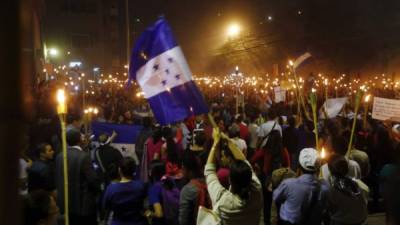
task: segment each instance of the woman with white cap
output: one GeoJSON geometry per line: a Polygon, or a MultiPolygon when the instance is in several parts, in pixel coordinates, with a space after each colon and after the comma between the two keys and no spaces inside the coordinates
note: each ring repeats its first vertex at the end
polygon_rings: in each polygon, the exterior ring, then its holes
{"type": "Polygon", "coordinates": [[[299,161],[301,172],[301,176],[284,180],[273,193],[273,198],[278,207],[280,207],[279,218],[278,225],[294,225],[299,224],[316,225],[320,225],[322,220],[323,215],[326,211],[327,207],[329,185],[324,181],[320,181],[317,176],[320,168],[320,161],[318,152],[312,148],[305,148],[300,152],[299,161]]]}

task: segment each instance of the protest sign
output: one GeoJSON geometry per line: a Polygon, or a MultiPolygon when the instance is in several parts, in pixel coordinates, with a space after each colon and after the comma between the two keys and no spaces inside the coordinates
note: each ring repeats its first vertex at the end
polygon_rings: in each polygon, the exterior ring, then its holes
{"type": "Polygon", "coordinates": [[[275,101],[277,103],[281,102],[285,102],[286,98],[286,90],[283,88],[279,86],[278,87],[274,87],[275,101]]]}
{"type": "Polygon", "coordinates": [[[390,99],[384,98],[374,97],[373,107],[372,116],[373,119],[382,120],[387,120],[393,118],[399,117],[400,115],[400,100],[390,99]]]}

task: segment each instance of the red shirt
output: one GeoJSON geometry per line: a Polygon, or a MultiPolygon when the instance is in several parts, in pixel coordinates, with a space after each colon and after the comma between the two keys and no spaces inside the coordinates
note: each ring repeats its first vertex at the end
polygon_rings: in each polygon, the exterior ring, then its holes
{"type": "MultiPolygon", "coordinates": [[[[271,174],[273,172],[271,166],[272,156],[270,152],[263,149],[257,149],[255,153],[253,155],[250,161],[253,164],[257,162],[258,161],[263,159],[263,171],[265,175],[271,174]]],[[[288,152],[286,148],[283,148],[282,152],[281,150],[282,158],[282,167],[290,167],[290,157],[288,152]]]]}
{"type": "Polygon", "coordinates": [[[240,132],[240,138],[244,140],[248,140],[249,133],[249,129],[248,129],[247,125],[246,125],[242,123],[239,124],[240,132]]]}

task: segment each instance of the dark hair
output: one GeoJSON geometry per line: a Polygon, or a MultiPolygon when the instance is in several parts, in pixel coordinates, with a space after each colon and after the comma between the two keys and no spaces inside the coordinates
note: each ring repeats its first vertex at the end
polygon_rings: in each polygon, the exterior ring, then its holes
{"type": "Polygon", "coordinates": [[[240,137],[240,129],[239,125],[235,124],[233,124],[229,127],[228,132],[228,134],[230,138],[239,137],[240,137]]]}
{"type": "Polygon", "coordinates": [[[37,150],[35,154],[36,157],[41,157],[39,156],[43,153],[46,153],[46,147],[51,144],[45,143],[41,143],[37,146],[37,150]]]}
{"type": "Polygon", "coordinates": [[[153,135],[152,133],[153,144],[156,144],[162,137],[162,131],[160,127],[156,127],[154,130],[153,135]]]}
{"type": "Polygon", "coordinates": [[[204,132],[197,132],[195,136],[194,137],[194,143],[199,146],[204,146],[206,142],[206,136],[204,132]]]}
{"type": "Polygon", "coordinates": [[[146,129],[147,128],[151,127],[152,123],[152,121],[151,117],[144,117],[143,120],[143,125],[146,129]]]}
{"type": "Polygon", "coordinates": [[[283,148],[283,145],[282,138],[279,131],[277,130],[272,130],[269,134],[268,140],[267,141],[265,147],[270,152],[271,152],[273,158],[276,157],[281,157],[281,152],[283,148]]]}
{"type": "Polygon", "coordinates": [[[76,129],[74,128],[70,130],[67,133],[67,142],[69,146],[73,146],[78,145],[81,141],[81,133],[76,129]]]}
{"type": "Polygon", "coordinates": [[[248,199],[250,194],[251,181],[252,177],[252,172],[250,166],[243,161],[241,160],[236,160],[231,164],[230,169],[230,181],[233,193],[238,195],[240,198],[244,199],[248,199]]]}
{"type": "Polygon", "coordinates": [[[283,125],[284,123],[282,116],[280,116],[279,115],[278,120],[279,125],[283,125]]]}
{"type": "Polygon", "coordinates": [[[244,116],[240,115],[236,118],[236,123],[241,123],[243,121],[243,117],[244,116]]]}
{"type": "Polygon", "coordinates": [[[332,147],[334,152],[337,154],[344,156],[347,152],[348,148],[348,143],[346,139],[342,136],[337,135],[333,137],[332,136],[331,143],[332,147]]]}
{"type": "Polygon", "coordinates": [[[109,178],[111,180],[119,179],[120,177],[119,173],[118,172],[118,167],[115,163],[111,163],[107,168],[107,170],[106,171],[109,178]]]}
{"type": "Polygon", "coordinates": [[[349,122],[348,118],[343,117],[343,119],[342,117],[340,121],[342,128],[349,128],[349,122]]]}
{"type": "Polygon", "coordinates": [[[166,141],[166,146],[167,160],[172,163],[177,164],[179,164],[180,159],[179,156],[178,152],[177,145],[174,140],[173,138],[168,138],[166,141]]]}
{"type": "Polygon", "coordinates": [[[190,178],[198,178],[203,176],[202,171],[202,167],[200,158],[195,155],[196,154],[191,151],[185,151],[184,155],[183,153],[182,165],[186,171],[190,172],[193,177],[190,178]]]}
{"type": "Polygon", "coordinates": [[[120,164],[120,170],[123,176],[131,178],[133,177],[136,170],[136,164],[133,158],[129,157],[124,157],[126,158],[123,158],[120,164]]]}
{"type": "Polygon", "coordinates": [[[293,116],[289,116],[287,119],[287,121],[290,127],[295,127],[295,118],[293,116]]]}
{"type": "Polygon", "coordinates": [[[152,160],[150,164],[151,177],[150,177],[153,182],[159,181],[164,176],[166,172],[165,165],[162,161],[158,160],[152,160]]]}
{"type": "Polygon", "coordinates": [[[66,120],[67,124],[71,124],[75,121],[79,121],[81,120],[81,116],[79,114],[75,113],[71,113],[67,115],[67,119],[66,120]]]}
{"type": "Polygon", "coordinates": [[[305,127],[311,132],[313,132],[315,128],[315,126],[313,122],[314,121],[308,120],[306,119],[304,122],[305,127]]]}
{"type": "Polygon", "coordinates": [[[336,154],[335,154],[331,156],[328,162],[328,167],[332,175],[338,177],[345,177],[348,173],[349,170],[348,163],[344,156],[336,154]]]}
{"type": "Polygon", "coordinates": [[[325,127],[329,134],[331,135],[335,135],[339,134],[339,130],[336,122],[332,120],[327,120],[326,123],[326,127],[325,127]]]}
{"type": "Polygon", "coordinates": [[[51,197],[49,193],[43,190],[37,190],[30,193],[29,194],[24,200],[24,207],[25,223],[23,224],[30,225],[37,225],[40,221],[45,219],[48,218],[49,214],[51,199],[50,200],[51,197]]]}
{"type": "Polygon", "coordinates": [[[267,113],[267,119],[271,120],[276,118],[277,114],[276,110],[272,108],[270,108],[267,113]]]}

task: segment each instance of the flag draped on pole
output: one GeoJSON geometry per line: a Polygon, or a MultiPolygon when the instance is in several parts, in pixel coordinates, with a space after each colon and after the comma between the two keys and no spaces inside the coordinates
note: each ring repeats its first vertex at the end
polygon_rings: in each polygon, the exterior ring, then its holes
{"type": "Polygon", "coordinates": [[[294,63],[293,62],[293,67],[296,69],[298,67],[305,61],[312,56],[309,52],[307,52],[305,53],[296,59],[294,63]]]}
{"type": "Polygon", "coordinates": [[[181,49],[177,43],[167,22],[164,18],[160,18],[156,23],[146,29],[136,42],[132,54],[129,69],[129,84],[132,80],[136,80],[144,93],[144,97],[147,99],[158,122],[163,125],[181,121],[190,116],[208,113],[208,107],[201,93],[192,78],[192,75],[181,49]]]}

